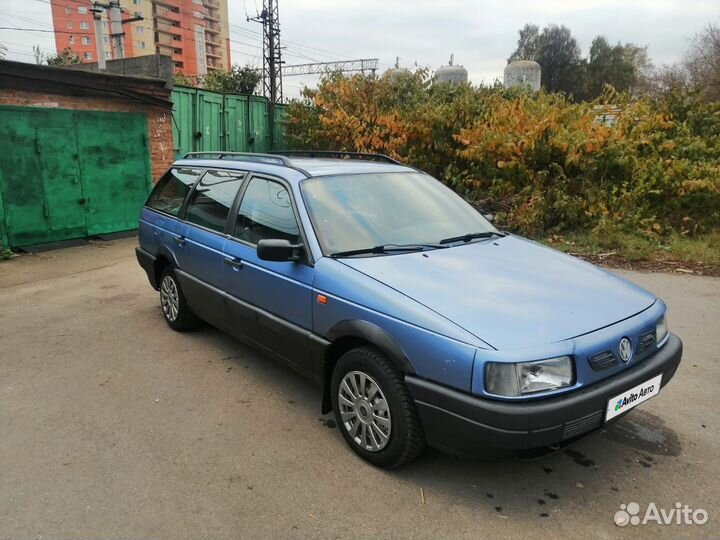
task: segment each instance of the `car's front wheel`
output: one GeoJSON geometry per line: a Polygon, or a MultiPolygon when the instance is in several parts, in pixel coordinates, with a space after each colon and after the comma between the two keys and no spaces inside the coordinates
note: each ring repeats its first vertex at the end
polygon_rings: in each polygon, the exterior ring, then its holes
{"type": "Polygon", "coordinates": [[[160,296],[160,302],[163,314],[166,321],[171,328],[177,331],[185,331],[193,329],[197,326],[199,321],[197,317],[188,305],[177,279],[176,275],[171,267],[167,267],[162,274],[159,290],[160,296]]]}
{"type": "Polygon", "coordinates": [[[342,356],[335,367],[331,381],[331,393],[335,417],[345,440],[358,455],[377,466],[390,469],[412,461],[422,452],[425,443],[419,418],[413,401],[403,381],[401,374],[384,354],[372,347],[362,347],[351,350],[342,356]]]}

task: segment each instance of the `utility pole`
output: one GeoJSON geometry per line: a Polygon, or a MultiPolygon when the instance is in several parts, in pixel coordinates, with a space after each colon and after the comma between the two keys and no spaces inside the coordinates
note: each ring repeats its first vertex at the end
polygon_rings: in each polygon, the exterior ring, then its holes
{"type": "Polygon", "coordinates": [[[113,58],[124,58],[124,33],[122,27],[121,12],[119,0],[110,0],[108,4],[109,8],[110,24],[111,35],[113,50],[114,51],[113,58]]]}
{"type": "Polygon", "coordinates": [[[282,56],[281,51],[278,0],[263,0],[263,10],[255,17],[248,17],[247,20],[261,23],[263,27],[263,88],[265,97],[269,100],[270,147],[274,149],[274,138],[275,104],[281,102],[283,98],[282,91],[282,56]]]}
{"type": "Polygon", "coordinates": [[[94,30],[95,33],[96,47],[98,58],[98,68],[104,71],[106,68],[106,62],[102,29],[102,14],[105,10],[98,4],[96,2],[90,10],[93,14],[94,30]]]}
{"type": "Polygon", "coordinates": [[[282,101],[282,58],[280,40],[280,33],[278,0],[263,0],[263,10],[255,17],[248,17],[248,20],[263,24],[263,80],[264,94],[272,104],[282,101]]]}
{"type": "Polygon", "coordinates": [[[136,16],[126,19],[121,19],[122,14],[119,0],[111,0],[107,3],[102,3],[95,1],[91,10],[93,15],[97,48],[98,52],[98,64],[99,68],[104,70],[106,66],[103,41],[101,20],[102,14],[105,10],[109,11],[110,21],[110,36],[112,40],[113,59],[124,58],[124,36],[123,25],[127,23],[144,20],[143,16],[136,16]]]}

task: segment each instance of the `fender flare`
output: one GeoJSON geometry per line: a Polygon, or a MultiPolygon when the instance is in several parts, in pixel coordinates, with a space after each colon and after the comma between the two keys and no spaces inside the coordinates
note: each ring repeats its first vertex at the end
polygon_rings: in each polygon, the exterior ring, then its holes
{"type": "MultiPolygon", "coordinates": [[[[161,257],[168,260],[169,264],[174,268],[178,268],[178,266],[176,258],[170,249],[163,245],[157,249],[155,256],[155,264],[153,269],[154,275],[158,271],[156,266],[157,262],[161,257]]],[[[156,282],[154,286],[157,290],[159,287],[159,276],[153,275],[156,282]]]]}
{"type": "MultiPolygon", "coordinates": [[[[376,347],[388,357],[402,374],[416,374],[415,370],[399,344],[387,331],[372,323],[363,320],[356,319],[352,320],[344,320],[337,323],[326,333],[325,337],[328,348],[324,349],[326,354],[336,341],[344,338],[359,338],[376,347]]],[[[327,357],[324,353],[321,362],[321,376],[323,391],[321,409],[322,415],[332,411],[332,404],[330,394],[330,382],[332,375],[332,366],[327,362],[327,357]]]]}
{"type": "Polygon", "coordinates": [[[376,325],[364,320],[355,319],[351,320],[344,320],[337,323],[326,333],[326,339],[332,343],[341,338],[352,337],[363,339],[373,345],[386,354],[400,372],[404,374],[416,374],[415,370],[401,347],[397,342],[387,331],[376,325]]]}

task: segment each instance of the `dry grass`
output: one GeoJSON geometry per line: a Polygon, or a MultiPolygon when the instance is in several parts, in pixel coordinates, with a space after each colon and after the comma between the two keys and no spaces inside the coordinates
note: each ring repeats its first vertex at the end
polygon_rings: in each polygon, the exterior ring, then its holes
{"type": "Polygon", "coordinates": [[[540,239],[542,242],[562,251],[587,259],[593,262],[621,267],[711,275],[720,275],[720,232],[715,232],[702,237],[690,238],[677,235],[662,239],[620,232],[612,232],[601,236],[590,232],[585,232],[540,239]]]}

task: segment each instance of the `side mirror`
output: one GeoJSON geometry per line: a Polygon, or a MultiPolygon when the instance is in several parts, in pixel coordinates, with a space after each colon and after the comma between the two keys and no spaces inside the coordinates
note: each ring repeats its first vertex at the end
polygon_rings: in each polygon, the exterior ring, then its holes
{"type": "Polygon", "coordinates": [[[483,217],[488,221],[491,223],[494,223],[495,221],[495,215],[493,214],[483,214],[483,217]]]}
{"type": "Polygon", "coordinates": [[[262,260],[284,262],[291,261],[295,262],[300,260],[300,250],[304,247],[303,244],[293,244],[285,239],[261,239],[257,245],[257,255],[262,260]]]}

